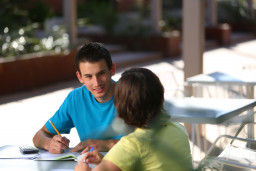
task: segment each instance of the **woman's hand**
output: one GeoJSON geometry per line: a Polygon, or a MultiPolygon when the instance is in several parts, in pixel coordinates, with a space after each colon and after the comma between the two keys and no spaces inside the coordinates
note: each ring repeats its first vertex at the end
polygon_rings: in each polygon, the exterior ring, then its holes
{"type": "Polygon", "coordinates": [[[78,164],[76,166],[74,171],[91,171],[92,170],[89,166],[89,165],[83,162],[78,162],[78,164]]]}
{"type": "Polygon", "coordinates": [[[100,163],[102,160],[103,156],[100,152],[99,154],[99,151],[96,150],[91,152],[86,152],[86,153],[83,159],[81,160],[87,163],[93,164],[97,164],[96,165],[100,163]]]}

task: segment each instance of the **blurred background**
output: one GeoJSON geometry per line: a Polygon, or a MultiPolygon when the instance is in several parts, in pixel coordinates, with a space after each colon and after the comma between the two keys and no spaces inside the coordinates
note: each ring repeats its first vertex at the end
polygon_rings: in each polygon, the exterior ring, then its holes
{"type": "MultiPolygon", "coordinates": [[[[76,0],[0,0],[0,7],[0,128],[0,146],[8,144],[32,144],[32,138],[35,132],[51,117],[61,104],[68,93],[73,89],[82,85],[76,80],[74,60],[75,55],[79,47],[85,43],[92,41],[101,42],[110,51],[113,60],[117,67],[117,73],[113,79],[118,80],[121,72],[125,69],[132,66],[140,66],[149,68],[157,74],[165,87],[166,92],[173,96],[184,96],[184,80],[189,76],[219,70],[229,70],[238,71],[256,69],[256,44],[255,40],[256,32],[256,0],[196,0],[192,2],[188,0],[76,0]],[[192,58],[192,63],[187,63],[188,58],[192,58]],[[188,72],[189,66],[193,72],[188,72]]],[[[76,145],[79,141],[77,134],[72,132],[71,136],[72,140],[71,145],[76,145]]]]}
{"type": "Polygon", "coordinates": [[[229,45],[233,43],[254,39],[256,34],[256,5],[255,0],[197,0],[197,4],[200,8],[190,7],[192,11],[189,11],[186,6],[190,1],[170,0],[106,0],[102,1],[98,0],[79,0],[75,1],[61,0],[26,0],[22,1],[14,0],[2,0],[0,3],[1,7],[0,12],[1,16],[0,21],[0,78],[1,83],[0,94],[7,94],[15,92],[27,90],[32,88],[74,78],[74,64],[73,60],[76,50],[83,44],[90,41],[97,41],[105,44],[106,46],[113,54],[117,52],[125,52],[129,54],[121,53],[117,59],[117,67],[163,58],[170,58],[174,59],[181,56],[186,63],[188,56],[196,61],[194,65],[185,65],[185,67],[192,67],[195,73],[188,74],[185,68],[185,78],[203,72],[203,65],[197,67],[197,63],[202,63],[202,52],[206,49],[229,45]],[[193,18],[189,18],[195,9],[200,9],[195,15],[202,15],[201,19],[193,18]],[[21,78],[16,78],[15,83],[12,79],[18,71],[21,78]],[[192,37],[196,32],[196,39],[192,37]],[[192,66],[199,68],[197,71],[192,66]],[[185,42],[191,42],[187,46],[185,42]],[[56,64],[61,62],[62,66],[56,64]],[[155,52],[153,53],[143,53],[145,52],[155,52]],[[47,70],[44,69],[47,64],[47,70]],[[194,45],[198,44],[199,48],[194,45]]]}

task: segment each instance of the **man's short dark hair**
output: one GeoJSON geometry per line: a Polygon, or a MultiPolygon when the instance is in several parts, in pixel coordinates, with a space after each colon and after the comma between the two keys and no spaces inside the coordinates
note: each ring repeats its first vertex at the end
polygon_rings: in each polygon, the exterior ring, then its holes
{"type": "Polygon", "coordinates": [[[112,61],[111,56],[108,50],[99,43],[95,42],[90,42],[90,43],[83,45],[79,50],[76,55],[75,62],[76,68],[80,73],[80,68],[79,64],[82,62],[92,62],[90,63],[101,61],[99,60],[103,59],[105,60],[108,67],[110,70],[112,67],[112,61]]]}
{"type": "Polygon", "coordinates": [[[143,68],[134,68],[127,70],[123,73],[121,77],[117,83],[115,88],[114,103],[117,110],[118,116],[124,120],[128,124],[137,127],[143,128],[148,127],[150,123],[155,117],[155,116],[159,114],[163,108],[164,96],[164,88],[159,79],[153,72],[147,69],[143,68]]]}

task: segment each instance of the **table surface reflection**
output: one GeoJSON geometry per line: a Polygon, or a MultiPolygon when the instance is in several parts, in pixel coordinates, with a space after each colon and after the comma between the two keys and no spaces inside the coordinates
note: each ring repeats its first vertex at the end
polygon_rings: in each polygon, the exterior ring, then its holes
{"type": "Polygon", "coordinates": [[[16,171],[14,170],[21,171],[47,171],[62,170],[74,170],[74,169],[77,164],[77,162],[73,161],[36,161],[28,159],[0,159],[0,170],[7,171],[16,171]]]}
{"type": "Polygon", "coordinates": [[[233,73],[216,72],[205,74],[201,74],[191,77],[187,78],[186,82],[189,83],[211,84],[237,84],[256,85],[256,76],[255,78],[256,72],[249,71],[251,72],[245,71],[241,72],[233,73]]]}
{"type": "Polygon", "coordinates": [[[253,109],[256,105],[256,99],[224,99],[202,98],[198,98],[188,97],[186,98],[165,98],[165,107],[166,111],[170,114],[172,122],[173,121],[186,123],[197,124],[218,124],[226,121],[246,111],[253,109]]]}

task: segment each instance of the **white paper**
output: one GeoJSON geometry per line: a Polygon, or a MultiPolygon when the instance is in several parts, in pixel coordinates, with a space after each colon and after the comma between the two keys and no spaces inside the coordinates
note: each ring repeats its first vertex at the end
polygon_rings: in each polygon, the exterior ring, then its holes
{"type": "Polygon", "coordinates": [[[0,158],[3,159],[32,159],[37,158],[35,157],[39,154],[24,154],[20,151],[19,146],[11,145],[8,145],[0,147],[0,158]]]}

